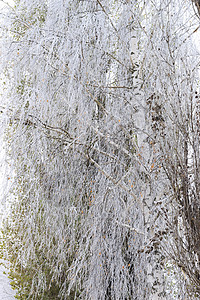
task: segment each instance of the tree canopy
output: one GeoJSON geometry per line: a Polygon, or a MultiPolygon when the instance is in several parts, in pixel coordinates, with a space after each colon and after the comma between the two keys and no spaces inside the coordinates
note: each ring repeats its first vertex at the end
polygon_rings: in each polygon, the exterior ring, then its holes
{"type": "Polygon", "coordinates": [[[18,287],[19,299],[59,299],[179,299],[185,297],[196,300],[200,293],[199,243],[200,237],[200,188],[199,73],[199,54],[194,37],[199,35],[198,2],[166,0],[143,1],[129,0],[56,1],[16,0],[14,8],[6,4],[1,16],[1,68],[4,87],[1,103],[1,121],[4,128],[13,181],[7,198],[12,200],[12,208],[3,228],[4,244],[4,253],[13,265],[12,273],[13,285],[18,287]]]}

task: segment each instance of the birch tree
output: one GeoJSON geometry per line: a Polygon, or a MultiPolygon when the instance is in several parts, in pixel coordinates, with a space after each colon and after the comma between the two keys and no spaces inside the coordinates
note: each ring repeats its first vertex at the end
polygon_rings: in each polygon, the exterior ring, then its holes
{"type": "Polygon", "coordinates": [[[5,8],[1,24],[3,30],[2,63],[2,72],[7,79],[4,98],[1,106],[2,114],[7,122],[6,137],[15,175],[11,193],[14,200],[9,219],[5,223],[4,235],[7,242],[8,258],[14,262],[20,299],[28,294],[33,299],[175,299],[187,294],[190,299],[199,295],[199,252],[198,239],[199,217],[198,213],[199,199],[199,99],[198,51],[194,48],[193,35],[198,31],[199,23],[192,8],[192,3],[183,1],[156,1],[149,3],[138,1],[46,1],[16,1],[15,8],[5,8]]]}

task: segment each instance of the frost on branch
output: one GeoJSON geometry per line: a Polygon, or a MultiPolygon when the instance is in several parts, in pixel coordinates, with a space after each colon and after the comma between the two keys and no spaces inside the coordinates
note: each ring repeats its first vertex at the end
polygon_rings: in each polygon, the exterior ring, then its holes
{"type": "MultiPolygon", "coordinates": [[[[197,108],[193,96],[197,86],[197,74],[192,53],[188,53],[192,32],[182,27],[183,18],[178,18],[180,10],[185,17],[185,7],[166,3],[147,6],[136,1],[57,1],[17,1],[15,7],[9,11],[3,24],[5,32],[9,32],[5,37],[2,67],[9,80],[6,100],[2,108],[9,116],[8,135],[10,155],[14,162],[15,182],[12,192],[14,199],[10,218],[5,225],[4,233],[10,258],[15,264],[15,271],[21,275],[21,295],[28,293],[32,299],[56,298],[67,299],[151,299],[155,297],[168,298],[164,277],[167,262],[169,258],[176,262],[177,253],[172,247],[177,243],[173,240],[177,233],[181,241],[185,233],[178,230],[182,222],[190,226],[187,213],[178,215],[180,205],[186,210],[184,192],[180,192],[180,198],[176,198],[176,190],[182,185],[183,175],[181,168],[178,177],[172,167],[181,165],[185,146],[188,150],[188,159],[198,150],[185,145],[189,138],[182,127],[192,111],[188,103],[195,108],[194,118],[188,125],[196,140],[197,108]]],[[[195,166],[188,163],[187,167],[194,171],[195,166]]],[[[177,287],[179,278],[177,274],[177,287]]]]}

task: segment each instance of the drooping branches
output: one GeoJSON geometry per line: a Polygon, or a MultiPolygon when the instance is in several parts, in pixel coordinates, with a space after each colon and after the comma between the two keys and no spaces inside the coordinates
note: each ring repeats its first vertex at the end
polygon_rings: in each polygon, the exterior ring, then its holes
{"type": "MultiPolygon", "coordinates": [[[[198,78],[196,55],[191,39],[198,27],[191,17],[192,8],[175,1],[156,1],[148,4],[136,1],[49,1],[42,4],[36,1],[18,1],[3,24],[7,33],[4,48],[4,71],[9,81],[7,97],[1,107],[3,114],[9,113],[7,133],[10,155],[14,163],[15,181],[12,192],[14,200],[10,219],[4,233],[8,241],[8,250],[21,277],[29,279],[22,287],[21,296],[27,291],[33,299],[53,298],[70,299],[151,299],[155,296],[165,299],[170,295],[167,291],[166,283],[175,280],[166,274],[168,265],[171,272],[180,267],[191,281],[197,285],[199,272],[198,261],[198,216],[196,212],[199,201],[199,177],[198,78]]],[[[183,278],[176,272],[175,285],[185,284],[183,278]]]]}

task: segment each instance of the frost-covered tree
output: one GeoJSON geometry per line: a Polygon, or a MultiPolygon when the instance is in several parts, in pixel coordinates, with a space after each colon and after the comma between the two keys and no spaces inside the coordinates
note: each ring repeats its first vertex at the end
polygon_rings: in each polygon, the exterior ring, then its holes
{"type": "Polygon", "coordinates": [[[155,181],[161,187],[162,201],[159,203],[162,216],[168,224],[169,233],[167,240],[162,244],[163,250],[163,254],[170,257],[174,265],[179,268],[180,278],[180,282],[176,281],[179,287],[176,291],[176,297],[181,296],[181,289],[185,289],[184,293],[189,294],[188,298],[199,297],[200,285],[199,253],[200,249],[199,240],[199,226],[200,214],[199,216],[200,195],[199,191],[200,181],[199,176],[200,166],[199,113],[199,86],[198,61],[197,63],[198,52],[194,47],[194,41],[193,37],[199,28],[199,21],[195,18],[192,22],[193,11],[187,5],[183,5],[181,8],[171,1],[167,10],[162,6],[157,6],[160,16],[157,22],[157,27],[163,27],[163,20],[167,20],[165,28],[160,35],[157,30],[152,30],[152,40],[154,40],[154,35],[159,42],[159,46],[154,47],[154,52],[149,52],[148,58],[149,62],[149,67],[145,74],[149,74],[148,87],[148,99],[147,103],[149,118],[149,128],[151,128],[152,146],[156,162],[159,162],[161,169],[161,174],[163,173],[167,180],[159,175],[155,181]],[[172,22],[173,18],[175,23],[179,30],[175,29],[172,22]],[[178,18],[182,15],[184,22],[184,26],[181,26],[183,20],[178,18]],[[187,33],[184,32],[187,26],[187,33]]]}
{"type": "Polygon", "coordinates": [[[198,21],[192,9],[192,3],[183,1],[155,1],[149,4],[144,1],[95,0],[91,1],[27,1],[19,0],[14,7],[5,7],[1,24],[3,37],[2,54],[2,75],[5,79],[5,91],[1,106],[2,118],[7,125],[5,135],[8,141],[8,149],[14,172],[14,183],[11,191],[13,202],[11,213],[4,230],[9,257],[14,266],[21,299],[27,294],[33,299],[173,299],[188,293],[190,300],[199,290],[198,208],[199,204],[199,160],[198,53],[194,47],[192,38],[198,27],[198,21]]]}

